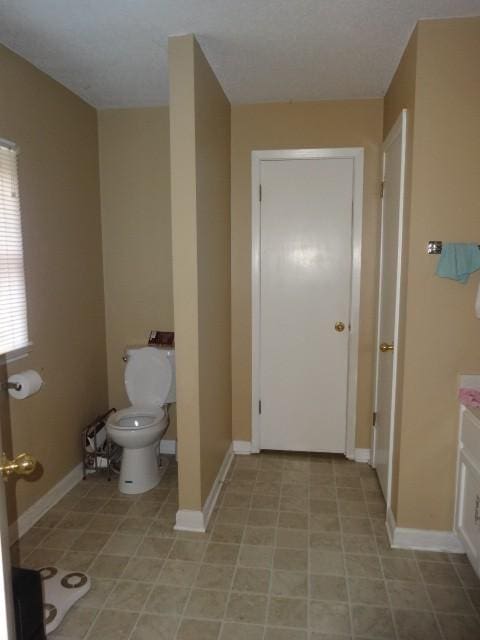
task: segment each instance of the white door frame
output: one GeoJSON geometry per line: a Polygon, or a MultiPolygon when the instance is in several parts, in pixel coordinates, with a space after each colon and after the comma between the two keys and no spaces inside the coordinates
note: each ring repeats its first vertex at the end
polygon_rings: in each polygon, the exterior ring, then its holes
{"type": "Polygon", "coordinates": [[[252,151],[252,363],[252,438],[251,451],[257,453],[260,449],[260,425],[259,402],[261,397],[260,382],[260,204],[259,198],[261,161],[268,160],[316,159],[333,158],[351,158],[354,162],[354,175],[352,213],[352,270],[351,277],[349,350],[348,367],[347,416],[345,454],[349,458],[354,459],[355,455],[357,383],[359,328],[360,286],[361,264],[364,163],[364,148],[324,148],[318,149],[269,150],[252,151]]]}
{"type": "MultiPolygon", "coordinates": [[[[401,156],[398,233],[397,262],[394,327],[394,336],[393,341],[395,348],[393,352],[392,393],[390,419],[390,433],[388,457],[387,488],[386,505],[388,510],[391,505],[391,494],[393,455],[395,428],[395,416],[397,396],[397,383],[399,348],[400,322],[401,303],[403,280],[402,276],[403,266],[405,186],[407,131],[408,118],[407,109],[403,109],[382,145],[382,182],[385,178],[385,153],[400,135],[401,137],[401,156]]],[[[378,396],[379,358],[380,354],[379,347],[381,341],[380,330],[380,321],[382,298],[382,280],[383,250],[381,241],[380,245],[379,292],[377,315],[377,333],[375,346],[376,352],[375,364],[374,411],[377,412],[378,396]]],[[[375,467],[375,426],[372,430],[372,466],[375,467]]],[[[381,217],[381,238],[383,238],[383,226],[384,202],[382,198],[381,217]]]]}

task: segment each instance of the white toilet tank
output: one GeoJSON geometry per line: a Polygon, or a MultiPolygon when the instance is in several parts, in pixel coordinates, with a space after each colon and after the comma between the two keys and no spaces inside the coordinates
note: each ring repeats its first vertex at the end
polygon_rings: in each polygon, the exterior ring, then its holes
{"type": "Polygon", "coordinates": [[[127,362],[124,374],[125,388],[132,406],[161,407],[165,404],[175,402],[176,396],[175,373],[175,349],[167,349],[154,346],[145,346],[143,347],[134,347],[126,349],[127,362]]]}

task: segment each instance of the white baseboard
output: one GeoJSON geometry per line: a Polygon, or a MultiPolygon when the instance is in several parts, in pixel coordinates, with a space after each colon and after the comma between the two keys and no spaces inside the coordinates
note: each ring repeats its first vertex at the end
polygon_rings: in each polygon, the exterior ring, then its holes
{"type": "Polygon", "coordinates": [[[178,510],[176,514],[176,523],[174,527],[174,530],[196,532],[205,532],[206,529],[205,524],[203,511],[197,510],[188,510],[178,510]]]}
{"type": "Polygon", "coordinates": [[[177,511],[176,518],[175,530],[197,532],[205,532],[212,514],[224,481],[234,457],[232,444],[227,451],[211,490],[203,506],[202,510],[186,510],[182,509],[177,511]]]}
{"type": "Polygon", "coordinates": [[[395,518],[392,511],[389,506],[386,513],[386,522],[385,524],[390,544],[393,546],[394,535],[396,527],[396,523],[395,518]]]}
{"type": "Polygon", "coordinates": [[[386,526],[389,539],[392,547],[396,548],[455,553],[465,553],[464,547],[455,532],[451,531],[445,531],[405,528],[397,527],[394,515],[389,508],[387,512],[386,526]]]}
{"type": "Polygon", "coordinates": [[[45,513],[65,496],[83,477],[83,464],[80,463],[53,487],[30,507],[24,512],[20,516],[15,522],[10,525],[9,530],[10,544],[14,543],[30,529],[45,513]]]}
{"type": "Polygon", "coordinates": [[[223,461],[208,497],[207,498],[203,507],[204,521],[206,530],[209,521],[214,509],[224,481],[226,477],[234,456],[233,453],[233,448],[231,444],[226,453],[223,461]]]}
{"type": "Polygon", "coordinates": [[[160,442],[160,454],[175,455],[176,453],[176,444],[177,444],[176,440],[163,440],[163,438],[160,442]]]}
{"type": "Polygon", "coordinates": [[[370,456],[371,452],[370,449],[366,449],[356,448],[355,451],[355,455],[354,460],[357,462],[365,463],[369,463],[370,461],[370,456]]]}
{"type": "Polygon", "coordinates": [[[250,455],[252,452],[252,446],[250,441],[246,441],[234,440],[232,444],[233,448],[233,453],[236,455],[250,455]]]}

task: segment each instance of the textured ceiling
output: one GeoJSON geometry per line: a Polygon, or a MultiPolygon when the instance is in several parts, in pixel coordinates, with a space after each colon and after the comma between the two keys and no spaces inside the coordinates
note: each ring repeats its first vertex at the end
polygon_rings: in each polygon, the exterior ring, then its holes
{"type": "Polygon", "coordinates": [[[167,40],[169,35],[194,32],[232,103],[360,98],[384,95],[408,38],[417,19],[480,15],[480,0],[0,0],[0,42],[28,60],[96,107],[148,106],[168,103],[167,40]]]}

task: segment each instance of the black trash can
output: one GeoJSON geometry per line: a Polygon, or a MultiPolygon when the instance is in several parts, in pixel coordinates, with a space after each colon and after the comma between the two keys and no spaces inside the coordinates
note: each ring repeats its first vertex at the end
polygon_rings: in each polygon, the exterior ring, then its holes
{"type": "Polygon", "coordinates": [[[12,572],[13,594],[15,618],[16,632],[16,640],[46,640],[44,621],[42,587],[42,580],[39,572],[34,570],[12,567],[12,572]]]}

